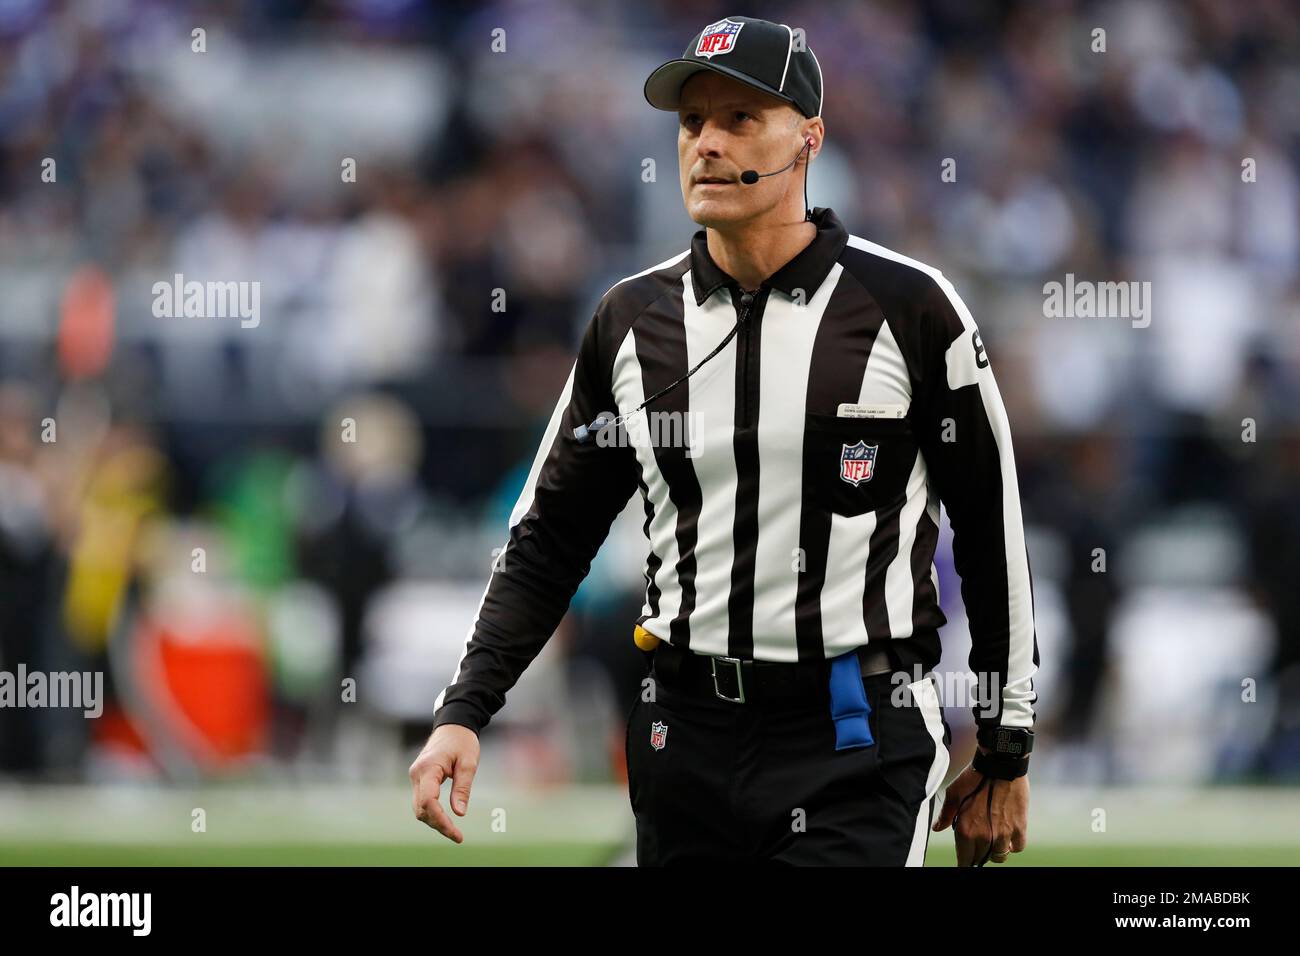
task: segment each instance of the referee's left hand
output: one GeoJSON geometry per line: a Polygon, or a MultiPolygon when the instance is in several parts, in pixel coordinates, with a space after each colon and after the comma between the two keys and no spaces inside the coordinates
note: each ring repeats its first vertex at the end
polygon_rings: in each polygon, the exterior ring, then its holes
{"type": "Polygon", "coordinates": [[[989,846],[991,832],[993,849],[988,862],[1005,863],[1010,853],[1023,851],[1027,841],[1027,820],[1030,788],[1027,775],[1011,780],[989,778],[977,794],[967,801],[958,816],[958,808],[966,797],[979,788],[985,776],[969,766],[949,785],[941,813],[933,828],[937,832],[944,830],[956,820],[954,831],[958,866],[971,866],[983,857],[989,846]],[[988,798],[988,789],[991,785],[993,792],[991,807],[988,798]]]}

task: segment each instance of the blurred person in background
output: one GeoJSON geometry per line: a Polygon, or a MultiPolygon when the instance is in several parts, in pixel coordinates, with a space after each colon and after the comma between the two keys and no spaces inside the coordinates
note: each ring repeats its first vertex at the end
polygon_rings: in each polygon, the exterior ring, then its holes
{"type": "MultiPolygon", "coordinates": [[[[50,488],[38,462],[37,423],[34,394],[17,384],[0,385],[0,669],[14,674],[20,662],[33,670],[47,668],[56,660],[52,646],[58,623],[53,611],[58,605],[59,579],[63,564],[58,546],[55,507],[50,488]]],[[[33,774],[46,768],[49,730],[42,709],[0,707],[0,774],[33,774]]]]}

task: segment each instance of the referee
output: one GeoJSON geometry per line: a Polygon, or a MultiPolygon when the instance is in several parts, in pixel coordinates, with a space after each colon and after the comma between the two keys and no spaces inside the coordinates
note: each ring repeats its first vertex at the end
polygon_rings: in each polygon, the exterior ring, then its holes
{"type": "Polygon", "coordinates": [[[435,701],[434,732],[410,770],[416,817],[458,843],[464,837],[439,803],[442,783],[451,780],[451,810],[464,816],[479,755],[478,735],[558,625],[616,516],[639,491],[648,543],[645,602],[633,632],[650,670],[627,721],[627,760],[638,864],[741,863],[923,865],[930,830],[953,826],[959,865],[1001,862],[1025,846],[1037,664],[1032,592],[1008,420],[974,319],[947,279],[938,270],[848,233],[831,208],[806,209],[806,170],[824,142],[822,73],[816,57],[785,24],[731,16],[703,28],[681,56],[655,69],[644,86],[650,105],[677,113],[680,180],[687,213],[702,227],[684,252],[616,283],[599,301],[543,438],[452,680],[435,701]],[[934,565],[941,500],[949,514],[971,634],[978,749],[972,766],[948,775],[950,734],[931,669],[939,663],[942,614],[934,565]],[[935,802],[948,776],[953,777],[936,822],[935,802]]]}

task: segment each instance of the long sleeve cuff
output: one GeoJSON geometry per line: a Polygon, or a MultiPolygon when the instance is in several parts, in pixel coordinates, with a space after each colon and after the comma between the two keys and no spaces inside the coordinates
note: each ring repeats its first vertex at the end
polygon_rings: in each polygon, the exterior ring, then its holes
{"type": "Polygon", "coordinates": [[[445,704],[436,711],[433,726],[434,731],[443,724],[457,724],[471,729],[476,735],[481,733],[482,729],[486,726],[487,720],[482,713],[481,709],[466,701],[453,701],[445,704]]]}

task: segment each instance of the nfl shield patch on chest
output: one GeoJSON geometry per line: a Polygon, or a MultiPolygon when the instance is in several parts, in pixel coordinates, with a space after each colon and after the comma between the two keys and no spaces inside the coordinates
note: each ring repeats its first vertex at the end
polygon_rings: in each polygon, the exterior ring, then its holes
{"type": "Polygon", "coordinates": [[[874,465],[879,445],[867,445],[862,440],[852,445],[842,444],[841,469],[841,479],[855,486],[862,482],[872,480],[874,465]]]}
{"type": "Polygon", "coordinates": [[[666,742],[667,727],[666,723],[660,722],[654,722],[651,727],[650,742],[653,749],[658,750],[664,749],[666,742]]]}

